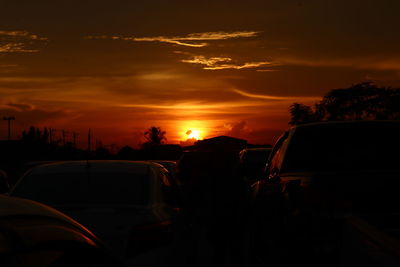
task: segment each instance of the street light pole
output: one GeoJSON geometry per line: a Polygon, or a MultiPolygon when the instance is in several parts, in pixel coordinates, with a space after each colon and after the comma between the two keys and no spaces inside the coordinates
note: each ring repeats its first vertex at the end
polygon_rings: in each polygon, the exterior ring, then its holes
{"type": "Polygon", "coordinates": [[[7,120],[8,122],[8,140],[11,140],[11,121],[16,119],[14,118],[16,117],[11,116],[9,117],[3,117],[3,120],[7,120]]]}

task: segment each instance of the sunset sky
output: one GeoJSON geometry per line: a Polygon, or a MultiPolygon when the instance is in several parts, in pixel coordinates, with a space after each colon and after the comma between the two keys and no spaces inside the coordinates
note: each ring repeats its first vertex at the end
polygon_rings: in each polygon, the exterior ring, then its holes
{"type": "MultiPolygon", "coordinates": [[[[167,132],[168,143],[178,143],[187,139],[191,130],[199,138],[226,135],[247,139],[250,143],[271,143],[288,125],[289,117],[288,108],[292,102],[314,103],[330,89],[347,87],[370,79],[380,85],[400,87],[400,0],[343,0],[327,1],[315,0],[195,1],[157,0],[135,1],[81,1],[69,0],[49,1],[16,0],[2,2],[0,9],[0,116],[16,116],[13,131],[14,138],[31,125],[55,128],[58,138],[62,130],[80,133],[79,140],[84,143],[88,127],[92,129],[96,138],[107,144],[129,145],[136,146],[144,141],[143,132],[151,126],[158,126],[167,132]]],[[[7,138],[7,122],[0,119],[0,139],[7,138]]]]}

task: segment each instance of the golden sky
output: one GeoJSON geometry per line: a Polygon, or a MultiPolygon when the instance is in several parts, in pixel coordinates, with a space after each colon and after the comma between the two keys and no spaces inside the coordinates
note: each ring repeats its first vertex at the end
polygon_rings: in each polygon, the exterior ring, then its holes
{"type": "MultiPolygon", "coordinates": [[[[16,1],[3,2],[0,12],[0,116],[15,116],[14,137],[31,125],[56,128],[59,135],[62,129],[79,132],[82,143],[88,128],[92,128],[96,138],[107,144],[127,144],[135,146],[143,141],[143,132],[151,126],[158,126],[165,130],[169,143],[178,143],[187,139],[189,129],[201,139],[223,134],[247,139],[250,143],[271,143],[288,125],[290,104],[294,102],[314,103],[330,89],[341,88],[370,79],[381,85],[400,86],[400,42],[398,13],[400,2],[396,0],[364,1],[347,0],[325,1],[310,0],[194,1],[159,0],[137,1],[16,1]]],[[[6,138],[6,121],[0,120],[0,139],[6,138]]]]}

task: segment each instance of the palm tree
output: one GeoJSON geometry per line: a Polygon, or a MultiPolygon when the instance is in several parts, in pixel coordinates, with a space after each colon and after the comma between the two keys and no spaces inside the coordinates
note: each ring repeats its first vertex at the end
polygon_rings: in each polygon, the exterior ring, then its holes
{"type": "Polygon", "coordinates": [[[167,140],[166,136],[165,138],[166,132],[164,131],[162,131],[160,127],[158,127],[152,126],[154,127],[150,127],[145,133],[144,131],[144,135],[147,141],[146,141],[144,145],[159,145],[163,144],[164,140],[167,140]]]}

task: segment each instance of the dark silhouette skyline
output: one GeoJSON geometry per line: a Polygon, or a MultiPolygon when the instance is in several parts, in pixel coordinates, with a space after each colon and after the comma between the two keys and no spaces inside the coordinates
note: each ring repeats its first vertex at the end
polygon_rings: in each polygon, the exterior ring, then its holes
{"type": "Polygon", "coordinates": [[[330,91],[323,97],[321,101],[311,106],[298,103],[293,103],[290,108],[291,119],[289,123],[291,125],[313,122],[324,121],[359,120],[400,120],[400,88],[381,87],[371,82],[365,82],[350,86],[349,88],[344,88],[334,89],[330,91]]]}

